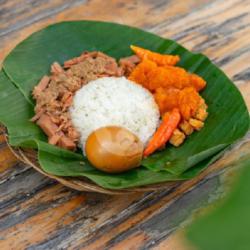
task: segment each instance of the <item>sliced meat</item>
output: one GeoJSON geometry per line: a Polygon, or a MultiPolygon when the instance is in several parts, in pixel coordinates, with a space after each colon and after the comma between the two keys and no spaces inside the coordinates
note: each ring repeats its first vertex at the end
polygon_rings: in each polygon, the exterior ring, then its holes
{"type": "Polygon", "coordinates": [[[45,90],[49,83],[50,79],[46,74],[40,81],[37,86],[34,87],[33,93],[32,93],[34,98],[36,98],[41,94],[43,90],[45,90]]]}
{"type": "Polygon", "coordinates": [[[122,58],[119,60],[119,64],[126,64],[133,65],[131,64],[135,65],[137,64],[141,61],[140,59],[137,55],[133,55],[131,56],[122,58]]]}
{"type": "Polygon", "coordinates": [[[56,134],[55,134],[49,138],[48,142],[53,145],[59,144],[58,143],[62,135],[56,134]]]}
{"type": "Polygon", "coordinates": [[[112,57],[111,59],[107,59],[104,64],[104,73],[106,73],[110,75],[111,76],[117,76],[118,69],[118,65],[114,59],[112,57]]]}
{"type": "Polygon", "coordinates": [[[30,121],[34,122],[38,120],[42,115],[45,111],[43,110],[41,110],[35,114],[30,120],[30,121]]]}
{"type": "Polygon", "coordinates": [[[62,68],[58,62],[54,62],[51,66],[51,73],[54,74],[58,74],[64,72],[63,68],[62,68]]]}
{"type": "Polygon", "coordinates": [[[51,118],[48,115],[44,114],[38,119],[37,123],[42,129],[49,138],[49,143],[50,143],[54,145],[58,144],[60,147],[71,150],[75,150],[76,146],[76,145],[72,139],[66,137],[62,131],[60,131],[58,126],[52,122],[51,118]]]}
{"type": "Polygon", "coordinates": [[[140,62],[140,58],[138,56],[134,55],[133,55],[128,57],[122,58],[119,60],[119,64],[122,70],[123,70],[123,74],[128,77],[138,63],[140,62]]]}
{"type": "Polygon", "coordinates": [[[48,137],[51,137],[57,133],[58,126],[52,122],[49,116],[45,114],[44,114],[38,119],[37,124],[38,125],[39,125],[48,137]]]}
{"type": "Polygon", "coordinates": [[[76,144],[69,138],[65,136],[62,136],[59,141],[58,146],[63,148],[66,149],[74,151],[76,148],[76,144]]]}

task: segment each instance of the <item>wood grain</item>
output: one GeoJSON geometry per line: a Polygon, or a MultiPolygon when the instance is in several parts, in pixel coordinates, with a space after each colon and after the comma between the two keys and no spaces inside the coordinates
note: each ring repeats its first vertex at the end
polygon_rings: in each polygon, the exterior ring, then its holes
{"type": "MultiPolygon", "coordinates": [[[[203,208],[222,197],[233,176],[238,172],[237,161],[250,156],[250,134],[221,159],[209,168],[209,173],[205,178],[205,173],[199,177],[174,187],[170,190],[122,196],[111,196],[73,191],[43,176],[29,167],[17,161],[7,148],[0,130],[0,249],[103,249],[155,249],[178,250],[187,249],[187,244],[183,241],[183,228],[194,216],[199,216],[203,208]]],[[[250,110],[250,69],[249,65],[250,51],[250,0],[203,0],[199,1],[151,0],[138,1],[130,0],[107,1],[97,0],[84,1],[48,0],[39,1],[31,0],[0,0],[0,63],[13,47],[29,35],[49,24],[63,20],[71,20],[86,19],[111,21],[136,26],[168,38],[175,39],[189,49],[205,54],[224,70],[240,89],[250,110]]]]}

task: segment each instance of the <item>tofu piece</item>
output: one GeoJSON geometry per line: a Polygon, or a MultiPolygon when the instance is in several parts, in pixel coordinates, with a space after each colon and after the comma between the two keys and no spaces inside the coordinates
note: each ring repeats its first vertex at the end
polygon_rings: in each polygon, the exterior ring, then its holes
{"type": "Polygon", "coordinates": [[[194,130],[192,126],[190,125],[188,121],[185,120],[181,122],[179,126],[180,129],[187,135],[188,135],[192,134],[194,130]]]}
{"type": "Polygon", "coordinates": [[[186,136],[185,135],[185,134],[178,129],[175,129],[172,136],[171,137],[169,142],[176,147],[180,146],[184,141],[186,136]]]}
{"type": "Polygon", "coordinates": [[[189,123],[194,129],[199,131],[202,127],[203,129],[204,124],[205,123],[201,121],[196,119],[190,118],[189,121],[189,123]]]}

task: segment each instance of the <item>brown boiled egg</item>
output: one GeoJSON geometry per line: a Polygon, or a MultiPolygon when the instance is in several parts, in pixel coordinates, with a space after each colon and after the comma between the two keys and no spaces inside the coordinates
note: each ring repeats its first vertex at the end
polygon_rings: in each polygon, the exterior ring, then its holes
{"type": "Polygon", "coordinates": [[[128,130],[122,127],[114,126],[106,126],[98,129],[92,132],[87,139],[85,149],[86,155],[91,164],[100,170],[110,173],[120,173],[139,166],[142,159],[143,153],[143,144],[138,137],[128,130]]]}

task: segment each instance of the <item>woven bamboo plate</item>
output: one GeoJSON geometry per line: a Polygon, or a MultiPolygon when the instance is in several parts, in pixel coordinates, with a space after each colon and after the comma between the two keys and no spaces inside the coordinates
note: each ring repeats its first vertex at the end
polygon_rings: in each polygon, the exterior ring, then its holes
{"type": "Polygon", "coordinates": [[[101,187],[97,185],[93,182],[88,179],[83,177],[79,178],[75,177],[61,177],[50,174],[42,170],[42,169],[38,162],[37,157],[37,151],[30,149],[24,149],[17,147],[13,147],[9,145],[8,140],[8,136],[5,132],[5,139],[7,143],[9,148],[16,157],[22,162],[27,165],[32,167],[39,172],[44,175],[48,177],[57,181],[63,185],[78,191],[94,192],[107,194],[114,195],[119,195],[140,192],[146,192],[160,190],[165,190],[170,189],[175,186],[182,181],[168,182],[157,184],[125,189],[117,190],[106,189],[101,187]]]}

